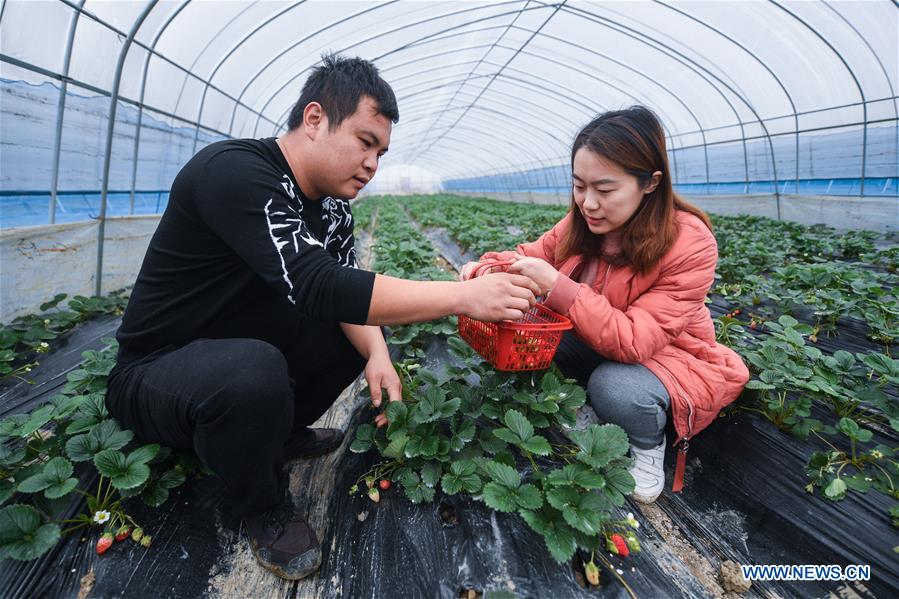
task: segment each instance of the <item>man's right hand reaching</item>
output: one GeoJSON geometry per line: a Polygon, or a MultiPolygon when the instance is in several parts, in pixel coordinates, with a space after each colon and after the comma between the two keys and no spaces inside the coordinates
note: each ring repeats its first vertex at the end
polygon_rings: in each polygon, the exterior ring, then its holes
{"type": "Polygon", "coordinates": [[[495,273],[477,277],[459,284],[465,286],[462,313],[474,319],[487,321],[516,320],[523,318],[535,303],[540,290],[536,283],[526,276],[503,273],[495,273]]]}

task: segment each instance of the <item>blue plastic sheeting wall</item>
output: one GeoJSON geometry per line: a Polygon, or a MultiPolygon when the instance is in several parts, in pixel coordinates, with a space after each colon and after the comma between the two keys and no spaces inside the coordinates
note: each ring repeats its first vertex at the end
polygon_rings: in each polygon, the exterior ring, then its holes
{"type": "MultiPolygon", "coordinates": [[[[862,130],[799,134],[799,190],[796,189],[796,134],[785,134],[772,138],[776,159],[779,192],[815,195],[860,195],[862,130]]],[[[767,140],[747,140],[745,162],[742,142],[669,150],[669,161],[676,187],[683,191],[706,194],[774,193],[775,189],[770,150],[767,140]],[[708,179],[706,179],[706,153],[708,157],[708,179]]],[[[570,184],[570,168],[566,163],[557,166],[536,168],[513,173],[447,180],[443,184],[445,190],[471,192],[520,192],[524,191],[567,192],[570,184]]],[[[899,126],[869,126],[867,140],[865,196],[896,196],[899,176],[899,126]]]]}
{"type": "MultiPolygon", "coordinates": [[[[10,226],[25,214],[43,214],[43,219],[28,224],[46,224],[48,220],[59,91],[57,86],[50,83],[35,85],[0,78],[0,190],[3,226],[10,226]],[[38,204],[42,196],[44,207],[30,207],[38,204]]],[[[68,221],[76,211],[83,219],[97,215],[99,191],[102,187],[104,158],[110,99],[69,84],[63,118],[58,188],[57,220],[68,221]]],[[[135,212],[140,214],[151,201],[155,209],[158,192],[167,193],[176,174],[194,153],[195,127],[144,109],[142,115],[135,187],[141,200],[136,200],[135,212]],[[143,198],[144,193],[151,193],[152,199],[143,198]]],[[[110,170],[109,189],[129,195],[132,185],[138,109],[130,103],[120,101],[116,114],[110,170]]],[[[196,142],[196,150],[225,137],[201,129],[196,142]]],[[[115,213],[121,209],[121,193],[115,193],[110,206],[115,213]]],[[[125,207],[129,208],[130,200],[126,198],[125,207]]]]}
{"type": "MultiPolygon", "coordinates": [[[[12,195],[0,195],[0,228],[30,226],[47,224],[50,192],[12,195]]],[[[168,202],[169,191],[134,192],[134,209],[131,213],[130,192],[110,191],[107,195],[107,216],[114,216],[157,214],[164,210],[168,202]]],[[[89,192],[67,192],[58,194],[55,218],[56,223],[76,222],[97,218],[99,214],[101,194],[98,190],[89,192]]]]}
{"type": "MultiPolygon", "coordinates": [[[[566,194],[571,190],[569,185],[548,185],[544,184],[522,185],[518,179],[528,173],[522,173],[514,176],[490,177],[449,181],[444,183],[444,190],[449,192],[494,193],[499,192],[524,193],[528,192],[566,194]]],[[[798,190],[795,180],[777,181],[777,191],[783,194],[835,196],[859,196],[861,189],[861,179],[809,179],[799,181],[798,190]]],[[[747,184],[743,182],[674,183],[675,190],[684,194],[697,195],[775,194],[775,181],[752,181],[747,184]]],[[[899,178],[866,178],[864,197],[899,197],[899,178]]]]}

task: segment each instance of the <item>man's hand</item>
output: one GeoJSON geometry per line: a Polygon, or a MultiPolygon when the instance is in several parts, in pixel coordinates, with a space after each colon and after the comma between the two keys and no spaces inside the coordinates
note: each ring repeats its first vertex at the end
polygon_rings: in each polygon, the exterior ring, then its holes
{"type": "MultiPolygon", "coordinates": [[[[383,395],[382,389],[386,389],[389,401],[402,401],[402,384],[386,351],[379,351],[372,354],[366,365],[364,374],[369,387],[373,405],[377,407],[381,407],[383,395]]],[[[381,427],[388,423],[385,413],[379,413],[375,418],[376,426],[381,427]]]]}
{"type": "Polygon", "coordinates": [[[508,272],[513,273],[517,273],[526,276],[539,286],[537,294],[544,296],[550,292],[555,285],[558,279],[559,273],[552,265],[542,259],[529,257],[518,260],[508,267],[508,272]]]}
{"type": "Polygon", "coordinates": [[[516,320],[523,318],[536,302],[535,296],[541,291],[537,284],[526,276],[503,273],[483,275],[459,284],[465,286],[465,295],[462,313],[472,318],[485,321],[516,320]]]}

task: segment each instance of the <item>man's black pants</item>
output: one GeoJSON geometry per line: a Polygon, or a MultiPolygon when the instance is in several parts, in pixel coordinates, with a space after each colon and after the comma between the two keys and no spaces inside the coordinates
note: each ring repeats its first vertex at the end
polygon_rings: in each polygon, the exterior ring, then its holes
{"type": "Polygon", "coordinates": [[[240,516],[260,512],[279,503],[285,490],[283,445],[291,433],[314,423],[361,372],[366,362],[344,335],[338,323],[304,320],[293,345],[286,353],[268,342],[251,338],[200,339],[149,360],[116,367],[109,379],[106,404],[110,414],[125,428],[132,430],[140,441],[195,451],[202,462],[223,479],[231,494],[232,507],[240,516]]]}

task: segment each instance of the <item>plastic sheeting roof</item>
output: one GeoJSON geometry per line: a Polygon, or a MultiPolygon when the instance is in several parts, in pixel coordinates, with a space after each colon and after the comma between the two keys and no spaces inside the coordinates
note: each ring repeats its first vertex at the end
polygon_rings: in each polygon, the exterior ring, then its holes
{"type": "Polygon", "coordinates": [[[401,117],[383,164],[413,164],[448,178],[524,169],[564,162],[575,131],[599,111],[640,103],[654,108],[665,122],[672,148],[696,147],[728,140],[769,139],[778,134],[897,123],[897,61],[897,3],[885,0],[858,2],[544,2],[532,0],[493,1],[281,2],[44,0],[5,0],[0,8],[2,77],[36,83],[60,79],[164,114],[186,126],[201,125],[207,132],[237,137],[261,137],[279,133],[306,77],[325,50],[361,56],[375,62],[397,93],[401,117]]]}

